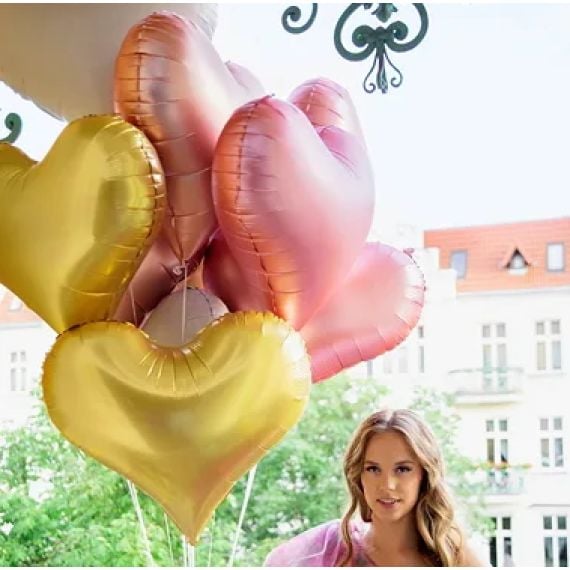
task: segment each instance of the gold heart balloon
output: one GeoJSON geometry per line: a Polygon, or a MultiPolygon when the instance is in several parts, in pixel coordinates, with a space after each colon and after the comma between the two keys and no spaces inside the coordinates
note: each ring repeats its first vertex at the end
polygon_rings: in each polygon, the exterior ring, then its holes
{"type": "Polygon", "coordinates": [[[0,145],[0,280],[52,327],[59,332],[80,323],[105,319],[112,315],[128,283],[152,242],[162,221],[164,209],[164,178],[158,158],[152,146],[141,131],[116,116],[92,116],[69,123],[42,162],[36,163],[19,150],[7,144],[0,145]]]}
{"type": "Polygon", "coordinates": [[[161,347],[152,343],[146,334],[129,323],[107,322],[93,323],[77,327],[60,335],[44,363],[43,386],[44,398],[50,418],[64,436],[91,456],[128,478],[159,502],[191,543],[195,544],[213,511],[234,485],[300,418],[308,400],[310,381],[310,367],[303,340],[290,326],[271,313],[230,313],[207,326],[188,344],[179,348],[161,347]]]}

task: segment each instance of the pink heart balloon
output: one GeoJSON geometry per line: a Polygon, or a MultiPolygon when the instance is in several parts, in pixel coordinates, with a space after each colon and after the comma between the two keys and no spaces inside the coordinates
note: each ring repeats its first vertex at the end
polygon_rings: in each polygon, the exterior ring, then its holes
{"type": "MultiPolygon", "coordinates": [[[[367,243],[355,262],[343,284],[339,287],[325,305],[314,314],[300,331],[307,345],[307,350],[311,357],[313,383],[325,380],[345,369],[361,362],[375,358],[393,349],[405,339],[417,324],[423,307],[425,286],[424,278],[418,266],[409,255],[384,244],[376,243],[367,243]]],[[[253,303],[254,298],[244,283],[244,276],[222,235],[217,231],[206,254],[206,264],[210,258],[215,259],[218,276],[216,295],[225,300],[234,297],[234,292],[239,291],[241,301],[253,303]]],[[[209,287],[209,272],[205,272],[206,284],[209,287]]]]}
{"type": "MultiPolygon", "coordinates": [[[[296,101],[303,101],[301,109],[290,103],[269,96],[247,104],[237,110],[224,128],[217,145],[213,165],[213,197],[220,227],[230,250],[243,275],[243,283],[228,289],[223,282],[223,271],[218,271],[215,257],[210,256],[205,262],[206,280],[212,289],[233,310],[269,310],[289,321],[298,331],[332,294],[348,272],[363,245],[372,220],[374,201],[373,181],[367,153],[362,141],[354,109],[343,89],[331,89],[332,82],[313,80],[298,88],[293,95],[296,101]],[[335,123],[315,128],[305,113],[320,104],[335,123]],[[305,103],[312,91],[313,103],[305,103]],[[336,124],[352,128],[354,132],[340,128],[336,124]],[[226,296],[217,292],[225,287],[226,296]]],[[[317,123],[317,113],[312,118],[317,123]]]]}
{"type": "Polygon", "coordinates": [[[420,317],[424,302],[425,282],[420,269],[409,255],[384,244],[367,243],[344,283],[300,331],[306,343],[311,359],[313,382],[318,382],[360,362],[372,359],[394,348],[406,338],[416,325],[420,317]]]}
{"type": "Polygon", "coordinates": [[[293,90],[287,100],[302,110],[314,127],[323,127],[334,126],[349,132],[357,136],[364,147],[365,145],[363,134],[356,110],[346,89],[340,85],[326,78],[316,78],[305,82],[293,90]]]}
{"type": "Polygon", "coordinates": [[[249,71],[234,63],[225,65],[207,36],[198,26],[173,13],[161,12],[152,14],[130,29],[123,42],[116,61],[115,78],[115,107],[124,119],[141,129],[153,144],[159,156],[165,173],[168,207],[160,235],[132,281],[131,289],[123,299],[116,318],[140,323],[145,314],[149,311],[183,279],[185,274],[192,272],[200,262],[205,248],[217,225],[211,194],[211,168],[215,145],[226,121],[238,106],[265,93],[263,87],[249,71]]]}

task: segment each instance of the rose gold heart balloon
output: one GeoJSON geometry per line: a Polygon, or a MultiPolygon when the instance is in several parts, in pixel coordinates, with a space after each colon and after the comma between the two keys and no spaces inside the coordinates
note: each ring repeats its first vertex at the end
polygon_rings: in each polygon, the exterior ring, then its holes
{"type": "MultiPolygon", "coordinates": [[[[374,191],[369,161],[360,136],[332,125],[315,129],[305,114],[293,104],[269,96],[245,105],[235,112],[220,136],[213,163],[213,196],[219,223],[230,250],[242,272],[244,282],[224,295],[217,293],[222,276],[216,270],[216,259],[211,256],[206,264],[207,279],[214,292],[232,309],[272,310],[299,330],[316,310],[327,300],[344,278],[362,247],[369,229],[373,213],[374,191]]],[[[331,90],[319,102],[334,109],[340,101],[346,109],[352,109],[344,93],[331,90]]],[[[320,80],[305,83],[296,93],[297,97],[316,89],[320,80]]],[[[336,120],[344,126],[355,119],[345,120],[341,112],[336,112],[336,120]]]]}
{"type": "Polygon", "coordinates": [[[359,137],[360,141],[364,145],[364,139],[356,110],[346,89],[340,85],[326,78],[316,78],[305,82],[293,90],[288,99],[292,103],[303,111],[314,127],[323,127],[334,126],[350,132],[359,137]]]}
{"type": "Polygon", "coordinates": [[[204,260],[204,287],[211,291],[225,303],[231,312],[239,311],[239,306],[246,306],[254,310],[261,310],[263,303],[256,291],[247,285],[242,271],[232,254],[227,243],[219,229],[214,235],[206,252],[204,260]]]}
{"type": "Polygon", "coordinates": [[[115,81],[115,109],[128,121],[141,129],[151,141],[156,149],[164,169],[169,207],[160,235],[132,281],[130,293],[123,300],[116,318],[139,323],[146,312],[150,310],[186,276],[197,267],[206,245],[217,225],[211,197],[211,166],[215,144],[224,125],[236,107],[263,94],[263,88],[250,72],[233,63],[228,67],[223,63],[209,39],[198,26],[175,14],[160,11],[147,17],[129,31],[122,45],[116,62],[115,81]],[[132,315],[133,304],[140,309],[132,315]]]}
{"type": "Polygon", "coordinates": [[[313,383],[324,380],[345,369],[363,361],[369,360],[393,349],[405,339],[417,324],[423,307],[425,285],[423,276],[419,268],[409,255],[387,245],[376,243],[367,243],[344,283],[302,329],[301,334],[306,342],[311,359],[313,383]]]}

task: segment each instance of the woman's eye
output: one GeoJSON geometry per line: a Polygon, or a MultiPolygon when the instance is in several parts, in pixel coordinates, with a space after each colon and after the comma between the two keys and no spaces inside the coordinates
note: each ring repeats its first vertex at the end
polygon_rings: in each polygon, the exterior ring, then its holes
{"type": "Polygon", "coordinates": [[[397,472],[400,473],[410,472],[411,470],[411,468],[407,466],[400,466],[397,468],[397,472]]]}
{"type": "Polygon", "coordinates": [[[364,469],[368,472],[374,473],[379,472],[379,471],[378,467],[374,466],[369,466],[364,469]]]}

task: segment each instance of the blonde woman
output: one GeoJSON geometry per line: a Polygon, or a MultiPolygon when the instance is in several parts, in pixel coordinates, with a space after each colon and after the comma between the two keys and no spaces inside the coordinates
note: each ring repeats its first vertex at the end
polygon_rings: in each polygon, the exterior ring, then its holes
{"type": "Polygon", "coordinates": [[[344,462],[344,473],[350,496],[350,504],[342,520],[326,523],[303,533],[272,551],[264,563],[268,566],[483,566],[466,545],[463,535],[456,522],[453,506],[444,481],[444,465],[440,451],[432,431],[417,414],[408,410],[382,410],[366,418],[358,428],[347,450],[344,462]]]}

